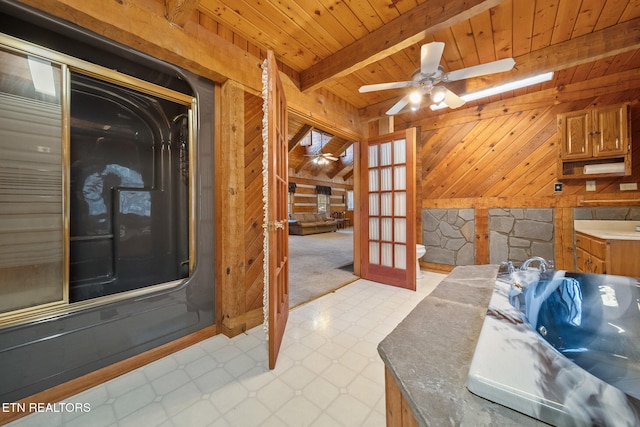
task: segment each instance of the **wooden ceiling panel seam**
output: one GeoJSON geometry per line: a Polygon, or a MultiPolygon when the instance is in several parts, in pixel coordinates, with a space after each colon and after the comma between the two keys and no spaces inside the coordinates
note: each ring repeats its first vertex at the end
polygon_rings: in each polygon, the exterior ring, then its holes
{"type": "Polygon", "coordinates": [[[628,2],[626,7],[621,17],[619,22],[624,22],[638,16],[640,16],[640,2],[636,1],[632,1],[628,2]]]}
{"type": "Polygon", "coordinates": [[[521,56],[531,52],[531,47],[534,21],[535,11],[535,1],[513,1],[512,45],[513,57],[521,56]]]}
{"type": "Polygon", "coordinates": [[[558,10],[557,15],[561,19],[556,19],[551,40],[551,44],[554,45],[571,39],[577,20],[579,9],[575,4],[565,1],[561,1],[558,5],[558,10]]]}
{"type": "Polygon", "coordinates": [[[531,49],[533,51],[548,47],[550,45],[558,11],[558,0],[537,0],[536,5],[536,14],[534,18],[533,34],[532,38],[531,49]]]}
{"type": "Polygon", "coordinates": [[[201,0],[199,7],[201,11],[220,21],[265,50],[272,50],[278,53],[277,57],[299,72],[315,63],[320,57],[331,55],[331,50],[321,43],[314,39],[294,22],[290,21],[287,16],[279,13],[267,2],[259,2],[251,5],[241,0],[236,0],[233,10],[224,5],[216,6],[218,2],[214,0],[201,0]],[[267,26],[269,30],[269,37],[265,37],[263,26],[267,26]],[[298,32],[294,35],[290,33],[290,28],[297,28],[298,32]],[[287,53],[283,53],[283,46],[288,46],[287,53]],[[261,26],[253,25],[252,22],[259,22],[261,26]],[[293,61],[290,57],[296,58],[299,62],[293,61]],[[303,63],[300,58],[307,58],[303,63]],[[279,22],[274,22],[275,18],[279,22]]]}
{"type": "Polygon", "coordinates": [[[494,50],[496,59],[501,59],[513,57],[511,34],[512,34],[512,19],[513,11],[512,2],[507,2],[497,7],[490,9],[491,23],[491,27],[493,32],[494,50]]]}
{"type": "Polygon", "coordinates": [[[578,37],[593,32],[603,7],[601,0],[582,0],[582,2],[572,37],[573,38],[578,37]]]}
{"type": "Polygon", "coordinates": [[[355,40],[366,36],[369,32],[358,18],[347,5],[346,2],[329,0],[318,0],[325,8],[336,20],[344,29],[348,31],[355,40]]]}
{"type": "Polygon", "coordinates": [[[346,3],[348,8],[349,7],[356,16],[358,16],[362,23],[369,33],[373,32],[385,24],[380,18],[371,5],[367,0],[357,0],[346,3]]]}
{"type": "Polygon", "coordinates": [[[603,8],[599,18],[593,30],[596,31],[618,24],[624,12],[624,6],[629,3],[628,0],[607,0],[603,8]]]}
{"type": "Polygon", "coordinates": [[[493,30],[491,18],[491,13],[487,11],[470,18],[470,23],[471,29],[478,52],[479,63],[485,63],[497,60],[494,48],[495,43],[493,37],[494,32],[493,30]]]}
{"type": "Polygon", "coordinates": [[[368,0],[374,10],[383,23],[383,25],[388,23],[399,16],[400,16],[400,12],[398,10],[395,6],[397,3],[396,1],[380,0],[368,0]]]}
{"type": "MultiPolygon", "coordinates": [[[[346,44],[352,43],[356,40],[343,26],[325,7],[320,4],[312,11],[308,11],[295,0],[279,0],[276,2],[269,0],[274,6],[274,8],[281,8],[289,13],[288,17],[291,22],[299,26],[301,30],[309,33],[310,38],[325,42],[320,44],[328,48],[332,53],[338,50],[346,44]]],[[[294,37],[299,33],[296,31],[294,37]]]]}

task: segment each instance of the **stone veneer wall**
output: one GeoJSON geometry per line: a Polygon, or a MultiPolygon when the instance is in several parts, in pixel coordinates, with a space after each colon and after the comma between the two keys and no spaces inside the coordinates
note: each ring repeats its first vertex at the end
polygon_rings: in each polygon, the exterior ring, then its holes
{"type": "Polygon", "coordinates": [[[552,208],[502,209],[489,209],[489,259],[491,264],[498,264],[503,261],[521,262],[534,256],[539,256],[549,260],[554,260],[555,256],[554,239],[554,212],[552,208]]]}
{"type": "Polygon", "coordinates": [[[423,261],[441,264],[458,266],[475,264],[475,209],[422,209],[422,233],[423,239],[422,243],[426,248],[426,254],[422,257],[423,261]]]}
{"type": "Polygon", "coordinates": [[[574,220],[625,220],[636,221],[640,220],[640,207],[636,206],[632,207],[596,207],[588,208],[586,207],[574,208],[574,220]]]}

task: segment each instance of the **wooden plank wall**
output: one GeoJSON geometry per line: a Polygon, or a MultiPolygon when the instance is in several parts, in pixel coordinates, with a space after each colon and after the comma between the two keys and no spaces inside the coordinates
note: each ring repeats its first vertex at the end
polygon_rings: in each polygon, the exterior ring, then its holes
{"type": "Polygon", "coordinates": [[[263,221],[262,170],[262,98],[246,92],[236,83],[229,81],[221,87],[221,101],[230,107],[219,112],[218,126],[220,135],[217,139],[215,164],[216,174],[216,266],[216,277],[218,300],[217,312],[220,331],[229,336],[234,336],[261,323],[263,319],[264,254],[262,225],[263,221]]]}
{"type": "Polygon", "coordinates": [[[304,171],[297,173],[291,167],[289,170],[289,182],[298,184],[293,201],[292,212],[296,213],[301,212],[317,213],[317,195],[315,187],[318,185],[331,187],[332,193],[330,200],[330,212],[345,212],[345,218],[349,218],[349,224],[353,226],[353,211],[347,211],[347,206],[346,202],[347,196],[347,190],[354,190],[353,177],[346,181],[339,177],[331,178],[320,175],[321,179],[316,178],[311,174],[304,171]]]}
{"type": "Polygon", "coordinates": [[[296,183],[297,187],[293,199],[292,212],[297,213],[314,213],[318,212],[316,185],[331,187],[332,191],[330,198],[330,212],[342,212],[346,211],[346,199],[347,189],[353,188],[343,184],[342,185],[329,182],[315,181],[298,178],[290,178],[290,182],[296,183]]]}
{"type": "Polygon", "coordinates": [[[247,311],[253,313],[252,320],[246,326],[251,327],[261,323],[263,319],[262,314],[263,304],[264,272],[263,231],[262,226],[264,214],[262,189],[263,185],[262,167],[263,147],[262,133],[263,103],[263,98],[246,93],[245,98],[245,205],[244,222],[245,246],[245,278],[244,282],[245,292],[245,302],[247,311]]]}
{"type": "MultiPolygon", "coordinates": [[[[619,206],[640,204],[640,193],[636,191],[620,191],[619,184],[623,182],[640,182],[640,69],[636,68],[615,75],[586,80],[581,83],[558,87],[468,109],[451,110],[434,117],[397,124],[395,128],[413,126],[421,128],[418,149],[419,207],[424,208],[476,208],[476,264],[489,262],[488,227],[488,208],[554,207],[555,211],[556,233],[556,267],[573,269],[573,207],[590,205],[619,206]],[[557,159],[558,155],[556,115],[568,111],[586,109],[591,107],[617,104],[624,102],[631,102],[633,153],[633,177],[596,179],[596,192],[586,192],[584,179],[564,180],[562,193],[554,193],[553,183],[557,182],[557,159]]],[[[447,266],[432,265],[432,268],[447,270],[447,266]]],[[[422,241],[420,230],[417,240],[422,241]]]]}

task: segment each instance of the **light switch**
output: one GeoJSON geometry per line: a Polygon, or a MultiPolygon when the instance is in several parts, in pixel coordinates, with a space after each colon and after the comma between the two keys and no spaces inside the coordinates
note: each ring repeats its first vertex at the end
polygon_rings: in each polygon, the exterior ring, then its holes
{"type": "Polygon", "coordinates": [[[633,182],[635,183],[621,183],[620,186],[620,190],[623,191],[634,191],[638,189],[637,184],[637,183],[633,182]]]}
{"type": "Polygon", "coordinates": [[[592,180],[590,181],[586,181],[586,191],[596,191],[596,181],[592,180]]]}

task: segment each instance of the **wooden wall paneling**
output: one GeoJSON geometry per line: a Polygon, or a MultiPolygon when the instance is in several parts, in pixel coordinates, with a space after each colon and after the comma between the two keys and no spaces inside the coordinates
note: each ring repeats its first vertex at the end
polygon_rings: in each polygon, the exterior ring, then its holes
{"type": "MultiPolygon", "coordinates": [[[[510,117],[519,124],[512,131],[504,135],[501,141],[496,143],[496,148],[483,166],[491,172],[480,179],[464,183],[460,189],[460,194],[470,197],[491,196],[509,196],[504,192],[510,188],[514,194],[518,196],[520,188],[513,187],[508,175],[521,173],[520,164],[529,162],[529,158],[544,142],[539,141],[541,135],[545,136],[550,133],[554,135],[556,130],[555,120],[546,124],[541,120],[524,120],[520,117],[527,115],[528,111],[521,114],[515,114],[510,117]]],[[[555,171],[555,157],[552,163],[555,171]]]]}
{"type": "Polygon", "coordinates": [[[470,167],[475,162],[476,150],[491,150],[490,145],[494,140],[482,136],[486,134],[491,135],[497,132],[504,131],[504,123],[508,120],[508,116],[503,116],[494,120],[487,120],[479,121],[467,135],[447,153],[446,160],[433,170],[434,174],[426,179],[432,182],[429,197],[436,198],[464,197],[464,195],[459,194],[455,185],[464,177],[467,179],[473,179],[470,167]]]}
{"type": "Polygon", "coordinates": [[[430,137],[428,140],[422,142],[424,149],[417,150],[421,156],[422,171],[418,174],[422,180],[421,187],[421,195],[422,199],[436,199],[435,191],[444,185],[435,177],[446,176],[448,167],[447,159],[450,152],[463,140],[464,136],[474,128],[475,123],[467,123],[465,124],[441,129],[430,137]]]}
{"type": "Polygon", "coordinates": [[[555,227],[556,231],[555,240],[555,255],[556,253],[555,265],[556,269],[575,271],[575,247],[574,236],[573,213],[573,208],[564,207],[555,208],[555,227]]]}
{"type": "Polygon", "coordinates": [[[220,138],[216,145],[216,173],[217,215],[220,220],[218,229],[225,232],[219,232],[216,240],[218,273],[217,283],[220,289],[221,299],[221,313],[222,319],[221,330],[225,335],[233,336],[238,333],[235,318],[245,313],[244,289],[236,284],[244,283],[245,271],[244,273],[245,240],[236,238],[244,234],[245,191],[244,172],[244,92],[240,84],[228,80],[221,88],[221,101],[220,118],[220,138]]]}
{"type": "Polygon", "coordinates": [[[489,189],[487,196],[492,197],[508,197],[519,196],[530,197],[540,189],[544,189],[548,194],[552,194],[553,190],[553,184],[556,180],[557,169],[555,164],[557,157],[553,150],[546,150],[541,149],[533,151],[527,158],[522,159],[517,163],[514,161],[512,165],[512,170],[505,175],[505,180],[501,182],[489,189]]]}
{"type": "Polygon", "coordinates": [[[476,264],[489,264],[489,224],[488,209],[485,207],[475,207],[475,224],[476,264]]]}
{"type": "MultiPolygon", "coordinates": [[[[481,168],[486,165],[491,165],[480,170],[486,172],[480,175],[476,179],[461,183],[459,193],[465,197],[477,197],[494,193],[494,195],[504,195],[493,188],[497,184],[504,183],[508,174],[518,170],[518,165],[527,162],[532,153],[540,148],[544,141],[539,141],[541,134],[545,135],[549,133],[555,134],[555,120],[550,129],[544,130],[544,120],[535,115],[536,119],[532,120],[534,113],[528,111],[520,114],[511,114],[510,122],[515,121],[517,125],[502,135],[482,164],[478,166],[481,168]],[[520,144],[519,140],[527,140],[528,144],[520,144]],[[527,116],[531,119],[522,119],[527,116]]],[[[484,137],[491,138],[488,134],[484,137]]]]}
{"type": "Polygon", "coordinates": [[[246,92],[245,97],[245,132],[244,151],[245,191],[244,234],[245,246],[244,265],[245,271],[244,284],[245,296],[244,300],[246,316],[244,328],[249,329],[262,323],[263,317],[264,272],[263,231],[262,227],[264,211],[264,204],[262,195],[263,183],[262,167],[263,149],[262,129],[263,109],[263,98],[246,92]]]}
{"type": "Polygon", "coordinates": [[[418,150],[419,155],[422,159],[422,166],[424,174],[433,172],[434,168],[440,164],[447,156],[450,151],[472,130],[476,123],[464,123],[462,124],[454,124],[450,126],[438,128],[437,130],[421,128],[421,144],[418,150]]]}

